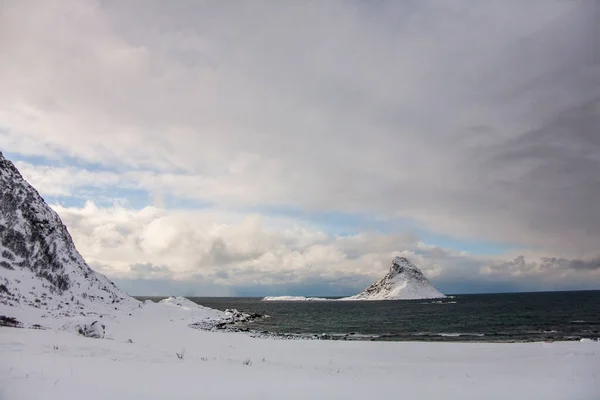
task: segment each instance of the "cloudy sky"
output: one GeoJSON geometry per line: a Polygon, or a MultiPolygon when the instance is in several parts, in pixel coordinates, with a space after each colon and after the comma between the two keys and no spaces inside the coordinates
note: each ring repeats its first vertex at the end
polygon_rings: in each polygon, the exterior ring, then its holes
{"type": "Polygon", "coordinates": [[[61,216],[87,262],[133,294],[236,295],[351,295],[384,274],[395,254],[410,257],[441,290],[449,293],[600,288],[600,3],[596,1],[428,1],[338,0],[322,1],[0,0],[0,148],[61,216]]]}

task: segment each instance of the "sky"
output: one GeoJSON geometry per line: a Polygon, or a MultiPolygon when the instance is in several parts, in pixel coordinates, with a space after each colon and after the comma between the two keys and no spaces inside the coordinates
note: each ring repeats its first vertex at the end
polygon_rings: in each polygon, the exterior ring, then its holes
{"type": "Polygon", "coordinates": [[[281,295],[347,295],[355,293],[385,274],[394,256],[409,257],[445,293],[600,289],[600,13],[600,2],[581,0],[432,1],[338,0],[324,1],[75,0],[39,1],[0,0],[0,149],[59,214],[87,262],[133,295],[244,296],[281,295]]]}

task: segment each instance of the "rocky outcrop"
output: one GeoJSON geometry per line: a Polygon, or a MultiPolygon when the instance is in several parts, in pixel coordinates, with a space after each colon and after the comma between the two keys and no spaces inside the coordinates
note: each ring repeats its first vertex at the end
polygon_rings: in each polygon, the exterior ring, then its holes
{"type": "Polygon", "coordinates": [[[70,332],[73,332],[85,337],[102,339],[105,337],[106,325],[97,320],[91,321],[84,321],[75,319],[64,324],[61,329],[62,330],[70,332]]]}
{"type": "Polygon", "coordinates": [[[249,328],[239,326],[267,316],[256,313],[245,313],[235,309],[226,309],[223,314],[223,316],[217,319],[199,321],[188,325],[193,328],[205,330],[224,330],[232,332],[248,332],[249,328]]]}

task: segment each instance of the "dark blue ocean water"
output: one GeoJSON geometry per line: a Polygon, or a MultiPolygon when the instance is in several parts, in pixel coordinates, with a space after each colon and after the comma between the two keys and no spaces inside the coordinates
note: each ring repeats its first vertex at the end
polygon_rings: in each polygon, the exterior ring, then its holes
{"type": "MultiPolygon", "coordinates": [[[[600,291],[578,291],[573,292],[516,293],[500,294],[458,295],[442,300],[380,301],[294,302],[264,302],[259,298],[233,298],[189,297],[196,303],[216,309],[236,308],[241,311],[263,314],[270,316],[248,324],[249,329],[279,333],[308,334],[324,334],[351,339],[405,341],[528,341],[577,340],[583,338],[600,338],[600,291]]],[[[149,297],[137,297],[144,300],[149,297]]]]}

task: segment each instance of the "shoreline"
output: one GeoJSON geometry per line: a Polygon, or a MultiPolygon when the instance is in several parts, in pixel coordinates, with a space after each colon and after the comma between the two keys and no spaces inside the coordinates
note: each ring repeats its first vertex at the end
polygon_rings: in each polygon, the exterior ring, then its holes
{"type": "Polygon", "coordinates": [[[600,342],[600,338],[586,337],[577,337],[558,339],[546,339],[544,340],[536,338],[526,339],[508,339],[488,340],[493,336],[484,334],[450,333],[416,334],[412,335],[416,337],[401,337],[389,335],[373,335],[357,333],[285,333],[262,330],[255,330],[239,326],[252,323],[250,322],[219,328],[203,328],[192,326],[195,324],[190,324],[190,328],[210,332],[240,333],[256,339],[294,340],[321,341],[377,342],[422,343],[478,343],[501,344],[532,343],[546,343],[579,342],[583,341],[600,342]],[[419,340],[418,337],[425,337],[429,340],[419,340]],[[469,340],[461,340],[460,337],[469,337],[469,340]]]}
{"type": "MultiPolygon", "coordinates": [[[[508,328],[502,329],[495,328],[487,329],[483,326],[478,330],[465,331],[444,329],[460,329],[455,326],[433,326],[431,330],[412,330],[380,332],[369,329],[365,332],[358,330],[343,330],[344,326],[316,326],[317,330],[309,331],[315,327],[311,324],[305,325],[293,315],[279,315],[275,309],[262,307],[243,303],[248,298],[241,298],[242,302],[236,303],[234,298],[223,304],[223,309],[218,302],[211,302],[210,297],[206,303],[200,298],[192,297],[186,299],[196,304],[222,310],[228,307],[236,307],[241,310],[240,315],[252,315],[254,319],[245,319],[246,322],[232,321],[215,326],[211,324],[207,326],[192,326],[192,328],[202,328],[209,331],[216,331],[239,332],[255,338],[272,338],[280,340],[319,340],[342,341],[406,342],[445,343],[496,343],[575,342],[583,339],[600,340],[600,336],[596,330],[577,330],[574,326],[587,321],[572,320],[572,328],[525,329],[521,331],[508,328]],[[266,313],[275,316],[276,320],[272,322],[262,322],[263,318],[271,318],[266,313]],[[336,327],[343,329],[335,330],[336,327]]],[[[146,301],[157,302],[162,297],[140,297],[146,301]]],[[[453,295],[444,302],[455,305],[457,296],[453,295]]],[[[310,309],[316,302],[310,301],[304,304],[310,309]]],[[[259,304],[265,304],[258,298],[251,298],[259,304]]],[[[439,300],[428,300],[427,303],[438,304],[439,300]]],[[[291,306],[303,305],[291,301],[291,306]]],[[[264,305],[270,306],[274,302],[268,302],[264,305]]]]}

